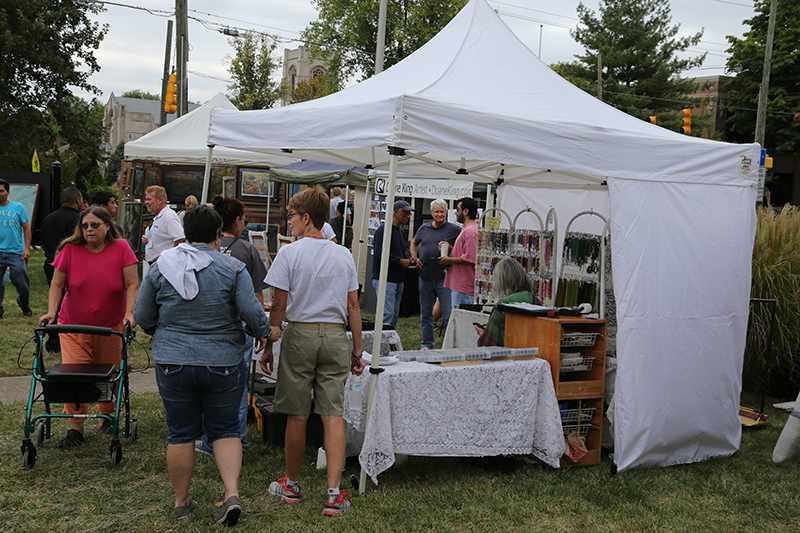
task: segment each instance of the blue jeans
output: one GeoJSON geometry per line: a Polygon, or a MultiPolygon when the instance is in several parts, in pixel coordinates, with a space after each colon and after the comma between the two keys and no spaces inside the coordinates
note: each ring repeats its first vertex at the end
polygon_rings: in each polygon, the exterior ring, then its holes
{"type": "MultiPolygon", "coordinates": [[[[240,435],[242,442],[242,451],[245,452],[249,448],[249,444],[245,439],[247,432],[247,425],[248,401],[249,397],[248,393],[247,380],[245,380],[245,385],[243,395],[239,407],[239,423],[240,435]]],[[[244,362],[247,370],[245,374],[247,378],[252,363],[253,343],[253,338],[248,335],[247,339],[249,343],[249,348],[245,351],[244,362]]],[[[208,435],[204,433],[201,446],[210,453],[213,453],[213,448],[208,438],[208,435]]]]}
{"type": "MultiPolygon", "coordinates": [[[[383,318],[383,323],[391,325],[395,330],[399,315],[404,283],[400,283],[386,282],[386,293],[383,318]]],[[[377,295],[379,291],[379,280],[373,279],[372,281],[374,289],[377,295]]],[[[377,311],[376,316],[377,319],[377,311]]]]}
{"type": "Polygon", "coordinates": [[[452,309],[455,309],[458,305],[463,304],[472,304],[474,301],[474,295],[472,294],[463,293],[456,291],[451,291],[452,309]]]}
{"type": "Polygon", "coordinates": [[[20,307],[25,308],[29,307],[30,289],[30,282],[27,273],[25,262],[20,254],[0,252],[0,315],[4,312],[3,304],[5,288],[4,278],[7,266],[10,270],[9,277],[18,292],[17,303],[20,307]]]}
{"type": "Polygon", "coordinates": [[[436,300],[438,296],[442,313],[443,323],[443,328],[446,329],[451,313],[452,308],[451,295],[451,290],[444,287],[444,278],[419,278],[420,314],[420,319],[422,335],[422,339],[421,346],[432,348],[435,346],[433,311],[436,300]]]}
{"type": "Polygon", "coordinates": [[[240,438],[239,419],[239,410],[247,375],[247,367],[242,359],[236,366],[198,366],[167,364],[156,364],[156,380],[164,406],[168,431],[168,443],[173,444],[191,443],[205,433],[212,444],[217,440],[227,438],[240,438]]]}

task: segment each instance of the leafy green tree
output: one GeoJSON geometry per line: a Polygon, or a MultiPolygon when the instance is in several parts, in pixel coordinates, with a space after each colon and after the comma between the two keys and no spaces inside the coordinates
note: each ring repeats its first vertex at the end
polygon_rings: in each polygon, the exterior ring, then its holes
{"type": "Polygon", "coordinates": [[[132,89],[134,90],[129,90],[122,93],[121,97],[151,100],[161,100],[161,96],[153,94],[145,90],[139,89],[132,89]]]}
{"type": "Polygon", "coordinates": [[[58,136],[58,125],[69,119],[68,110],[60,103],[72,94],[70,88],[75,87],[95,93],[99,92],[87,79],[100,68],[94,55],[108,28],[92,21],[87,15],[103,11],[99,4],[42,0],[4,0],[0,5],[0,78],[0,156],[5,168],[28,170],[34,149],[41,155],[53,149],[53,143],[58,136]]]}
{"type": "Polygon", "coordinates": [[[116,183],[121,169],[121,164],[124,158],[124,148],[125,142],[121,140],[113,152],[108,159],[105,174],[105,184],[112,185],[116,183]]]}
{"type": "MultiPolygon", "coordinates": [[[[676,111],[687,106],[700,103],[699,99],[689,96],[699,88],[692,80],[678,77],[682,71],[702,64],[706,55],[680,60],[677,55],[700,42],[702,32],[686,37],[676,37],[681,26],[672,24],[671,12],[668,0],[601,0],[598,14],[580,3],[577,10],[580,21],[576,29],[571,32],[573,38],[585,48],[585,54],[577,56],[578,62],[557,65],[556,70],[568,75],[571,81],[585,90],[597,95],[597,75],[598,53],[602,60],[602,100],[642,120],[655,113],[659,124],[678,131],[682,116],[676,111]]],[[[700,130],[698,120],[703,121],[698,113],[693,119],[693,135],[700,130]]]]}
{"type": "MultiPolygon", "coordinates": [[[[794,121],[794,114],[800,112],[800,55],[797,50],[800,39],[800,7],[796,2],[782,0],[778,2],[771,64],[765,135],[765,147],[771,155],[787,155],[800,153],[800,123],[794,121]]],[[[755,0],[755,16],[743,23],[751,28],[740,39],[732,36],[727,36],[730,43],[728,69],[737,75],[727,83],[729,112],[727,124],[732,140],[742,142],[752,142],[754,138],[758,100],[763,70],[770,6],[770,0],[755,0]]]]}
{"type": "Polygon", "coordinates": [[[312,76],[307,80],[302,80],[297,83],[295,88],[291,93],[291,103],[297,103],[322,97],[335,91],[331,90],[330,87],[327,74],[320,76],[312,76]]]}
{"type": "Polygon", "coordinates": [[[231,60],[229,71],[232,76],[234,83],[227,87],[232,92],[228,99],[241,110],[251,110],[271,108],[280,100],[284,93],[284,89],[281,83],[273,80],[273,76],[278,68],[278,64],[273,55],[278,43],[269,36],[259,33],[248,33],[241,37],[228,40],[235,51],[235,55],[231,60]]]}
{"type": "MultiPolygon", "coordinates": [[[[330,83],[338,90],[348,79],[360,76],[365,79],[373,75],[374,68],[380,0],[312,0],[319,13],[318,18],[303,31],[303,37],[312,56],[327,59],[331,74],[330,83]]],[[[467,2],[467,0],[404,0],[388,2],[385,45],[385,68],[389,68],[422,46],[447,24],[467,2]]]]}
{"type": "Polygon", "coordinates": [[[62,180],[87,191],[104,187],[105,181],[100,165],[105,161],[106,155],[102,146],[108,136],[103,124],[104,106],[99,100],[95,99],[88,103],[80,98],[69,96],[60,103],[60,114],[69,118],[58,124],[58,135],[65,148],[60,155],[62,166],[62,180]]]}

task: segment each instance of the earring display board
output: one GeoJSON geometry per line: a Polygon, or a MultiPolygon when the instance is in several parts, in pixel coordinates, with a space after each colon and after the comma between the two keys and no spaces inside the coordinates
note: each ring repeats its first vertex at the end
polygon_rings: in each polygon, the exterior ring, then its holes
{"type": "Polygon", "coordinates": [[[512,257],[521,264],[531,280],[534,292],[546,307],[553,303],[554,256],[554,232],[550,230],[546,231],[494,228],[478,228],[478,246],[475,269],[475,303],[494,303],[497,298],[492,292],[492,283],[495,265],[504,258],[512,257]]]}

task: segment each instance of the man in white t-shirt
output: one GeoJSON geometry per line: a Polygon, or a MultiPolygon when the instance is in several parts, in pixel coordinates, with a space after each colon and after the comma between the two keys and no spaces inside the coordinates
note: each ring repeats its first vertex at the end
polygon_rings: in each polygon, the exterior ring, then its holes
{"type": "Polygon", "coordinates": [[[149,186],[145,192],[145,205],[148,211],[155,216],[151,227],[147,228],[141,242],[145,245],[145,260],[149,263],[155,262],[162,252],[175,246],[185,241],[182,224],[178,216],[167,204],[167,195],[164,188],[159,186],[149,186]]]}
{"type": "Polygon", "coordinates": [[[342,188],[337,186],[332,188],[331,193],[333,197],[331,199],[329,203],[329,219],[336,217],[336,215],[338,204],[343,202],[344,200],[342,197],[342,188]]]}

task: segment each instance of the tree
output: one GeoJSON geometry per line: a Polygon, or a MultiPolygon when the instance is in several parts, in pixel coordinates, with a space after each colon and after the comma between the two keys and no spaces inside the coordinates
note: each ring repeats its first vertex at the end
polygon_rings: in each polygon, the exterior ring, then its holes
{"type": "Polygon", "coordinates": [[[302,80],[297,83],[295,88],[291,93],[291,103],[297,103],[322,97],[335,91],[331,90],[328,82],[329,78],[327,74],[320,76],[316,76],[312,75],[308,80],[302,80]]]}
{"type": "Polygon", "coordinates": [[[668,0],[600,0],[599,16],[580,3],[577,10],[580,21],[576,29],[571,32],[572,37],[586,49],[585,54],[577,56],[578,63],[559,64],[557,68],[582,81],[578,86],[589,92],[597,94],[597,76],[598,54],[602,57],[602,100],[636,117],[645,119],[650,115],[657,114],[661,125],[676,130],[682,121],[674,111],[699,102],[690,96],[698,88],[693,81],[677,77],[684,70],[702,64],[705,55],[689,59],[678,59],[675,55],[697,44],[701,39],[702,31],[692,36],[677,38],[680,25],[671,26],[671,13],[668,0]]]}
{"type": "Polygon", "coordinates": [[[151,100],[161,100],[161,96],[153,94],[145,90],[137,89],[132,89],[134,90],[129,90],[122,93],[121,97],[151,100]]]}
{"type": "Polygon", "coordinates": [[[229,70],[235,82],[227,87],[232,92],[229,100],[241,110],[250,110],[271,108],[280,100],[284,93],[282,83],[273,81],[272,76],[278,68],[278,64],[272,55],[277,47],[277,43],[272,37],[259,33],[248,33],[241,37],[228,40],[235,51],[235,56],[231,61],[229,70]]]}
{"type": "Polygon", "coordinates": [[[4,0],[0,5],[0,77],[3,81],[0,85],[0,156],[5,168],[29,170],[31,156],[35,148],[41,154],[53,149],[53,143],[57,136],[57,125],[67,119],[62,101],[72,94],[70,88],[75,87],[97,93],[97,89],[88,82],[89,76],[100,69],[94,54],[107,31],[107,27],[89,20],[88,14],[102,12],[98,3],[56,2],[49,0],[4,0]]]}
{"type": "MultiPolygon", "coordinates": [[[[800,59],[796,45],[800,40],[800,8],[795,1],[780,0],[777,5],[776,19],[767,107],[765,135],[765,148],[773,155],[787,155],[800,153],[800,123],[794,121],[794,114],[800,112],[800,59]]],[[[731,45],[728,51],[731,55],[728,64],[729,70],[737,75],[727,83],[729,112],[727,126],[732,135],[731,140],[742,142],[752,142],[754,138],[758,100],[763,70],[770,6],[770,0],[755,0],[755,16],[743,23],[751,27],[741,39],[731,36],[727,36],[731,45]]]]}
{"type": "Polygon", "coordinates": [[[124,159],[124,141],[120,141],[111,155],[108,159],[105,175],[105,182],[109,185],[116,183],[121,169],[121,164],[124,159]]]}
{"type": "MultiPolygon", "coordinates": [[[[338,91],[348,79],[360,76],[366,78],[373,76],[380,0],[312,0],[319,13],[318,19],[310,24],[302,34],[313,57],[327,59],[331,74],[330,82],[338,91]]],[[[385,68],[392,66],[422,46],[447,24],[467,2],[467,0],[404,0],[388,2],[385,47],[385,68]]]]}
{"type": "Polygon", "coordinates": [[[72,183],[76,187],[89,191],[105,187],[105,182],[100,166],[106,159],[105,151],[102,146],[108,136],[103,124],[104,106],[99,100],[95,99],[88,103],[80,98],[70,96],[61,101],[59,114],[69,118],[58,124],[57,131],[60,140],[67,147],[60,154],[62,165],[62,180],[66,183],[72,183]]]}

